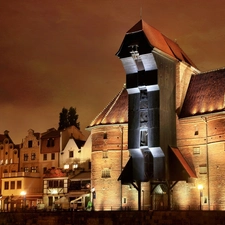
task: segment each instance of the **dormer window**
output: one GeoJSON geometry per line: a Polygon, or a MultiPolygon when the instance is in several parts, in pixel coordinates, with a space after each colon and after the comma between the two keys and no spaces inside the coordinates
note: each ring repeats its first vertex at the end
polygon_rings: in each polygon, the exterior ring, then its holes
{"type": "Polygon", "coordinates": [[[54,147],[54,138],[49,138],[47,141],[47,147],[54,147]]]}

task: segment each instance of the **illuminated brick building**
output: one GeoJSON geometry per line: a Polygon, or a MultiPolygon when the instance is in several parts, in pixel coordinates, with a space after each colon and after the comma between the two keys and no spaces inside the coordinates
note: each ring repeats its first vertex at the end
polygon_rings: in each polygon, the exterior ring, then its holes
{"type": "Polygon", "coordinates": [[[207,73],[201,73],[177,44],[141,20],[128,31],[117,54],[123,64],[126,74],[126,86],[93,121],[87,129],[91,131],[92,139],[92,185],[97,193],[94,202],[95,210],[123,208],[144,209],[150,208],[155,209],[175,208],[184,209],[224,209],[225,205],[222,174],[225,169],[222,156],[225,152],[224,120],[223,116],[224,106],[225,70],[212,71],[207,73]],[[197,188],[201,183],[203,190],[197,188]]]}

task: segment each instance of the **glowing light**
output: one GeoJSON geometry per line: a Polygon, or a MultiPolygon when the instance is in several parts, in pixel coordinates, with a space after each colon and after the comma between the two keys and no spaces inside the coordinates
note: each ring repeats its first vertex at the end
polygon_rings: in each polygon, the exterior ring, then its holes
{"type": "Polygon", "coordinates": [[[198,187],[199,190],[202,190],[203,189],[203,185],[199,184],[198,187]]]}
{"type": "Polygon", "coordinates": [[[65,164],[64,167],[64,169],[69,169],[69,165],[67,164],[65,164]]]}
{"type": "Polygon", "coordinates": [[[73,165],[74,170],[75,169],[78,168],[78,164],[76,163],[74,164],[73,165]]]}
{"type": "Polygon", "coordinates": [[[20,195],[25,196],[26,194],[25,190],[24,192],[23,190],[20,194],[20,195]]]}
{"type": "Polygon", "coordinates": [[[58,193],[57,189],[53,189],[51,192],[51,194],[58,194],[58,193]]]}

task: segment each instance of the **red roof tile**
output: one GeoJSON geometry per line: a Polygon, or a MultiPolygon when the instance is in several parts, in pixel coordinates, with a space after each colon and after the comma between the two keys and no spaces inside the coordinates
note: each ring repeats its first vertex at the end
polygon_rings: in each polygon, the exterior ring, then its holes
{"type": "Polygon", "coordinates": [[[147,24],[145,21],[141,20],[131,28],[127,33],[128,34],[134,33],[138,32],[143,31],[149,42],[153,47],[155,47],[171,56],[179,60],[179,61],[183,61],[195,67],[196,67],[194,64],[179,46],[179,45],[170,39],[165,36],[159,31],[153,27],[147,24]]]}
{"type": "Polygon", "coordinates": [[[91,123],[87,128],[93,127],[99,125],[119,124],[128,123],[128,94],[126,88],[124,87],[119,93],[94,120],[91,123]]]}
{"type": "Polygon", "coordinates": [[[192,75],[187,92],[180,115],[179,116],[180,118],[192,116],[196,115],[200,115],[215,112],[224,111],[225,109],[225,69],[219,69],[221,70],[212,71],[195,75],[192,75]]]}

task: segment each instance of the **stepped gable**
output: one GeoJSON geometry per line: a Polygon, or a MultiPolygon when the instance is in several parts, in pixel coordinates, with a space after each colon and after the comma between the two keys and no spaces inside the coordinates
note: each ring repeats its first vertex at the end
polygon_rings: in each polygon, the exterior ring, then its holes
{"type": "Polygon", "coordinates": [[[116,96],[106,107],[91,123],[87,128],[87,129],[95,126],[101,125],[120,124],[128,123],[128,94],[126,88],[124,87],[116,96]]]}
{"type": "Polygon", "coordinates": [[[195,75],[192,75],[187,92],[181,112],[179,117],[181,118],[210,113],[214,112],[219,112],[224,111],[225,107],[225,101],[224,97],[225,91],[225,68],[222,69],[208,72],[195,75]]]}
{"type": "Polygon", "coordinates": [[[4,134],[0,134],[0,143],[4,143],[3,142],[6,138],[10,141],[8,142],[14,144],[8,133],[10,132],[6,130],[5,129],[4,134]]]}
{"type": "Polygon", "coordinates": [[[182,49],[180,48],[178,44],[170,39],[164,35],[159,31],[153,27],[149,25],[145,22],[145,21],[141,20],[136,24],[128,31],[127,32],[119,51],[115,54],[119,56],[124,55],[122,56],[127,55],[127,57],[130,56],[129,51],[131,49],[127,49],[129,55],[128,55],[124,52],[121,52],[123,45],[131,46],[132,45],[136,44],[141,48],[140,43],[134,43],[132,38],[130,34],[138,33],[143,32],[148,40],[153,49],[154,47],[175,58],[180,61],[183,61],[196,68],[196,66],[195,65],[182,49]]]}

